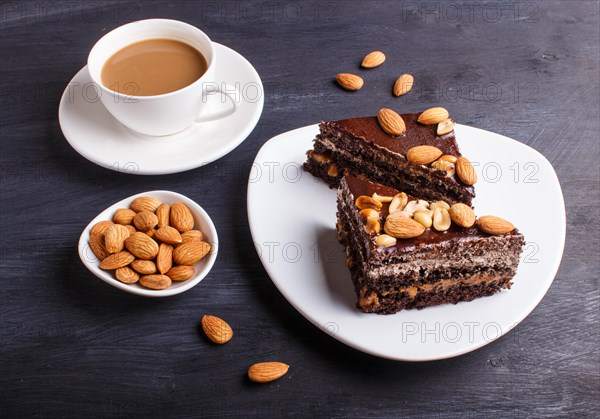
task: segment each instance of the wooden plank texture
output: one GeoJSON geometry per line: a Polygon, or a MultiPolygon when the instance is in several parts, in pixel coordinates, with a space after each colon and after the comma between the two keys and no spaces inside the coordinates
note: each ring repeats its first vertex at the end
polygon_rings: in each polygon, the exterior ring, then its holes
{"type": "Polygon", "coordinates": [[[599,253],[599,159],[600,129],[599,4],[597,0],[416,1],[160,1],[120,2],[111,1],[0,2],[1,157],[0,418],[241,417],[596,417],[600,416],[599,253]],[[328,119],[373,114],[382,106],[414,111],[440,103],[447,106],[457,121],[512,137],[542,152],[553,164],[561,181],[567,209],[568,225],[566,249],[557,277],[542,303],[512,332],[484,348],[458,358],[431,363],[409,364],[379,359],[347,347],[315,328],[291,307],[271,283],[253,248],[246,216],[246,184],[254,156],[265,141],[281,132],[328,119]],[[265,110],[255,130],[235,151],[210,165],[181,174],[142,177],[113,172],[94,165],[77,154],[63,138],[57,119],[58,100],[69,79],[85,64],[88,50],[102,34],[128,21],[153,17],[181,19],[206,30],[214,40],[241,52],[256,67],[265,85],[265,110]],[[127,295],[95,279],[78,260],[76,245],[81,230],[101,209],[131,194],[154,189],[171,189],[195,199],[213,216],[222,244],[218,261],[201,286],[179,296],[159,301],[127,295]],[[367,73],[369,81],[359,93],[342,92],[332,81],[336,73],[357,70],[363,54],[374,49],[387,51],[387,69],[414,74],[418,84],[411,94],[399,99],[389,94],[395,75],[386,70],[367,73]],[[243,377],[251,362],[277,358],[293,366],[284,379],[258,387],[243,377]],[[228,319],[236,332],[235,339],[221,348],[211,344],[198,332],[199,318],[206,312],[228,319]]]}

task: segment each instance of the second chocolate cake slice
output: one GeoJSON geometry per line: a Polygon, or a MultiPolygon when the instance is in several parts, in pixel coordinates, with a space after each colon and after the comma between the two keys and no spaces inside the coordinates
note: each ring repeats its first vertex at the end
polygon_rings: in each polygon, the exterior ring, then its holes
{"type": "Polygon", "coordinates": [[[421,308],[444,303],[455,303],[493,294],[511,285],[511,281],[516,272],[525,238],[506,220],[491,216],[476,218],[472,209],[464,204],[449,205],[440,201],[432,202],[418,199],[394,189],[346,175],[341,179],[338,194],[338,239],[346,246],[347,261],[358,299],[357,305],[362,311],[386,314],[412,308],[421,308]]]}
{"type": "Polygon", "coordinates": [[[386,133],[381,127],[376,116],[356,118],[320,123],[320,132],[314,140],[314,149],[307,152],[307,160],[304,165],[305,169],[314,175],[323,179],[333,188],[338,186],[343,174],[349,174],[371,180],[417,196],[432,200],[444,200],[450,203],[460,202],[470,204],[475,195],[473,185],[474,179],[466,180],[457,173],[465,167],[457,167],[462,160],[468,166],[471,176],[476,176],[472,166],[460,153],[453,131],[438,136],[438,124],[426,125],[418,122],[419,114],[401,114],[406,127],[406,133],[397,136],[386,133]],[[434,161],[423,164],[416,164],[407,158],[408,151],[419,146],[435,147],[442,153],[434,161]]]}

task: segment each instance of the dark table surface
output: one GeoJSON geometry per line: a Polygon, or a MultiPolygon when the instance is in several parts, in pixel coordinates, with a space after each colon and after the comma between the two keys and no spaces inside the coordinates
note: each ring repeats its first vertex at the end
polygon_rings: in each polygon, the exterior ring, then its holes
{"type": "Polygon", "coordinates": [[[547,416],[596,417],[599,413],[599,326],[599,5],[598,1],[407,2],[322,0],[305,2],[179,1],[113,2],[1,2],[1,156],[0,417],[252,417],[547,416]],[[447,107],[459,122],[510,136],[538,150],[552,162],[562,184],[568,220],[566,248],[556,280],[538,307],[512,332],[477,351],[449,360],[412,364],[379,359],[346,346],[311,325],[281,295],[267,276],[252,246],[245,206],[246,182],[254,156],[265,141],[279,133],[326,119],[373,114],[383,106],[415,112],[439,103],[447,107]],[[58,99],[69,80],[85,64],[88,51],[102,34],[128,21],[153,17],[181,19],[206,30],[213,39],[240,52],[255,66],[265,85],[265,108],[256,129],[236,150],[212,164],[183,173],[161,176],[134,176],[99,168],[76,153],[63,138],[57,119],[58,99]],[[130,296],[98,280],[79,262],[76,246],[81,230],[101,209],[129,195],[152,189],[176,190],[198,201],[212,215],[221,239],[219,260],[200,286],[176,297],[160,300],[130,296]],[[388,54],[387,70],[369,73],[370,82],[357,95],[341,91],[331,81],[336,73],[356,70],[364,53],[380,48],[388,54]],[[207,312],[226,318],[237,332],[233,341],[219,348],[198,333],[199,318],[207,312]],[[257,387],[244,378],[249,364],[268,359],[280,360],[292,365],[285,379],[257,387]],[[388,92],[391,81],[402,72],[414,73],[418,88],[404,98],[396,99],[388,92]]]}

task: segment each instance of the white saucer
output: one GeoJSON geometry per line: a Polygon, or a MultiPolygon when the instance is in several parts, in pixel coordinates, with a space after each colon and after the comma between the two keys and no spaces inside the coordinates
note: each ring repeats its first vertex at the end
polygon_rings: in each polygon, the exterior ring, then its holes
{"type": "Polygon", "coordinates": [[[528,315],[542,299],[556,275],[564,248],[566,229],[564,200],[557,176],[548,160],[532,148],[509,138],[490,132],[462,125],[455,126],[457,141],[462,151],[474,163],[479,178],[474,203],[477,214],[494,214],[513,221],[527,240],[512,288],[487,297],[455,305],[447,304],[420,310],[407,310],[391,315],[366,314],[356,309],[356,298],[349,272],[345,264],[345,253],[336,236],[336,193],[302,169],[306,151],[312,147],[312,140],[319,131],[317,124],[281,134],[264,144],[255,159],[249,179],[247,202],[249,223],[254,243],[260,258],[272,281],[295,308],[317,327],[344,343],[362,351],[385,358],[408,361],[425,361],[454,357],[481,347],[507,333],[528,315]]]}
{"type": "MultiPolygon", "coordinates": [[[[235,112],[219,120],[197,124],[180,133],[163,137],[152,137],[132,132],[117,121],[96,98],[87,67],[82,68],[70,82],[62,96],[59,108],[59,121],[63,134],[72,147],[85,158],[103,167],[120,172],[149,175],[176,173],[199,167],[216,160],[230,152],[246,139],[258,122],[264,105],[264,89],[258,73],[246,59],[228,47],[214,43],[216,54],[218,58],[216,72],[219,78],[216,82],[238,85],[242,97],[236,104],[235,112]]],[[[222,95],[216,94],[209,97],[206,113],[217,113],[232,107],[230,100],[223,102],[222,95]]]]}

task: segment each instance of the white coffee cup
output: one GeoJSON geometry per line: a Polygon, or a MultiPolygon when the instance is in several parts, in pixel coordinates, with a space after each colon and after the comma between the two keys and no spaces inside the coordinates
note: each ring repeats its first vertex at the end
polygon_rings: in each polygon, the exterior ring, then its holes
{"type": "MultiPolygon", "coordinates": [[[[131,130],[150,136],[165,136],[180,132],[194,124],[216,119],[229,115],[233,112],[210,116],[205,115],[199,116],[205,109],[207,95],[219,92],[223,94],[235,94],[236,99],[240,95],[234,87],[216,83],[215,78],[216,59],[214,46],[208,36],[198,28],[180,21],[165,19],[147,19],[123,25],[106,34],[94,45],[88,57],[88,69],[92,80],[98,87],[98,93],[103,104],[116,119],[131,130]],[[104,64],[112,55],[128,45],[149,39],[171,39],[183,42],[197,49],[206,59],[208,67],[205,73],[195,82],[181,89],[169,93],[152,96],[134,96],[116,92],[103,85],[101,75],[104,64]]],[[[235,112],[235,101],[231,100],[233,104],[235,112]]]]}

